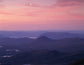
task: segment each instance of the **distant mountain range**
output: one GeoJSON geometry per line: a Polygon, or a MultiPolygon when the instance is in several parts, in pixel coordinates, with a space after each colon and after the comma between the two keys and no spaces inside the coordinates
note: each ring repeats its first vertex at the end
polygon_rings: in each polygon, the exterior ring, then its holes
{"type": "MultiPolygon", "coordinates": [[[[57,39],[70,38],[78,38],[76,37],[80,38],[84,38],[84,34],[81,33],[71,32],[66,31],[68,32],[64,31],[66,32],[54,32],[40,31],[0,31],[0,35],[3,35],[1,36],[0,37],[4,36],[4,37],[17,38],[22,38],[27,37],[32,38],[36,38],[40,36],[46,36],[53,39],[57,39]]],[[[84,32],[84,31],[83,30],[83,32],[84,32]]]]}
{"type": "Polygon", "coordinates": [[[57,39],[70,38],[84,38],[84,34],[71,33],[65,32],[47,32],[45,33],[44,33],[40,36],[46,36],[53,39],[57,39]]]}
{"type": "Polygon", "coordinates": [[[45,32],[43,31],[0,31],[0,35],[2,35],[6,37],[14,38],[18,38],[31,37],[37,37],[41,35],[41,34],[45,32]]]}
{"type": "Polygon", "coordinates": [[[0,38],[4,38],[5,36],[4,35],[0,35],[0,38]]]}
{"type": "Polygon", "coordinates": [[[33,50],[46,49],[59,50],[57,51],[70,52],[84,50],[84,39],[80,38],[66,38],[58,40],[52,39],[49,38],[45,36],[42,36],[36,39],[24,38],[1,38],[0,41],[0,45],[5,47],[2,48],[16,49],[15,48],[25,51],[23,50],[33,50]]]}

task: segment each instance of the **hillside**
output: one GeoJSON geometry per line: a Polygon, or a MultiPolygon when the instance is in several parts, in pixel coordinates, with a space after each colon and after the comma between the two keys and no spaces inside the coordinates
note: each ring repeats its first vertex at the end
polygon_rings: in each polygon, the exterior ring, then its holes
{"type": "Polygon", "coordinates": [[[7,63],[11,63],[13,65],[19,65],[27,63],[36,64],[50,64],[51,62],[51,64],[55,63],[53,64],[64,65],[70,64],[72,63],[78,59],[80,59],[84,58],[84,39],[82,38],[66,38],[58,40],[47,38],[49,37],[44,36],[40,36],[40,37],[36,39],[24,38],[1,38],[0,41],[0,60],[1,58],[0,62],[3,63],[5,63],[7,65],[7,63]]]}
{"type": "Polygon", "coordinates": [[[17,49],[21,51],[25,51],[36,50],[43,49],[47,49],[52,50],[50,49],[55,50],[56,50],[64,52],[76,52],[82,50],[80,51],[84,50],[84,39],[82,38],[67,38],[58,40],[47,38],[49,37],[42,36],[36,39],[24,38],[1,38],[0,41],[0,45],[1,49],[4,49],[2,50],[7,49],[17,49]]]}
{"type": "Polygon", "coordinates": [[[82,34],[74,33],[62,32],[48,32],[44,33],[40,36],[46,36],[53,39],[57,39],[70,38],[84,38],[84,35],[82,34]]]}
{"type": "Polygon", "coordinates": [[[84,50],[84,39],[80,38],[67,38],[58,40],[54,40],[44,36],[42,36],[33,41],[28,45],[30,48],[34,50],[34,49],[38,50],[39,49],[53,49],[61,51],[67,52],[70,51],[68,52],[73,51],[71,52],[76,51],[84,50]]]}
{"type": "Polygon", "coordinates": [[[70,65],[84,65],[84,59],[76,61],[72,64],[70,65]]]}

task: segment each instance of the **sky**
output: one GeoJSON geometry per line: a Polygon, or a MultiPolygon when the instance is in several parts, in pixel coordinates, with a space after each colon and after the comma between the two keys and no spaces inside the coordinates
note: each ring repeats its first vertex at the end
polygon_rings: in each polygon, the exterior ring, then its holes
{"type": "Polygon", "coordinates": [[[37,30],[84,30],[84,0],[0,0],[0,30],[15,31],[28,31],[32,30],[30,31],[37,30]]]}

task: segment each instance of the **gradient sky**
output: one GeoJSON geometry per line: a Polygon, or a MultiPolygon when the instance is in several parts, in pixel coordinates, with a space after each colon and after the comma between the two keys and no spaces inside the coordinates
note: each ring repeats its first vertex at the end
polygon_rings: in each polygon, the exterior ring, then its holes
{"type": "Polygon", "coordinates": [[[0,30],[8,30],[12,31],[13,30],[22,30],[26,31],[33,30],[84,30],[84,0],[0,0],[0,30]]]}

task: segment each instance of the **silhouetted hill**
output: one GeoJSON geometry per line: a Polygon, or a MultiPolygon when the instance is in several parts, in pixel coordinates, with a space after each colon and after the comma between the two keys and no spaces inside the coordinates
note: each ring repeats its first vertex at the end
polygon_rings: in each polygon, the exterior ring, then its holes
{"type": "Polygon", "coordinates": [[[46,49],[52,49],[53,43],[55,41],[49,38],[44,36],[40,36],[40,37],[30,43],[28,46],[33,50],[46,49]]]}
{"type": "Polygon", "coordinates": [[[82,60],[78,60],[71,64],[72,65],[84,65],[84,59],[80,59],[82,60]]]}
{"type": "Polygon", "coordinates": [[[30,48],[34,50],[34,49],[38,50],[36,49],[55,49],[61,51],[68,51],[66,52],[70,51],[68,52],[73,51],[77,51],[84,50],[84,39],[78,38],[67,38],[58,40],[54,40],[46,37],[45,36],[41,36],[43,37],[40,37],[33,41],[28,45],[30,48]]]}
{"type": "Polygon", "coordinates": [[[70,65],[84,65],[84,59],[80,60],[79,60],[75,62],[72,64],[70,65]]]}
{"type": "Polygon", "coordinates": [[[46,32],[48,33],[43,33],[42,36],[46,36],[53,39],[57,39],[70,38],[78,38],[76,37],[80,38],[84,38],[84,35],[82,34],[71,33],[63,32],[46,32]]]}
{"type": "Polygon", "coordinates": [[[72,63],[78,59],[80,59],[84,58],[84,39],[80,38],[66,38],[58,40],[53,39],[55,40],[49,38],[45,36],[40,36],[40,37],[36,39],[24,38],[0,38],[0,56],[3,57],[3,55],[6,55],[10,54],[8,55],[12,54],[14,56],[7,58],[0,58],[3,60],[0,60],[0,62],[7,63],[12,63],[12,65],[16,65],[27,64],[33,63],[31,64],[54,64],[63,65],[67,65],[72,63]],[[20,50],[20,52],[16,52],[19,50],[20,50]],[[66,51],[68,53],[63,53],[66,51]],[[35,50],[37,51],[32,51],[35,50]],[[23,52],[25,53],[22,53],[23,52]]]}
{"type": "Polygon", "coordinates": [[[20,49],[21,51],[25,50],[23,51],[28,50],[26,51],[31,50],[36,50],[43,49],[47,49],[52,50],[50,49],[55,50],[67,52],[77,51],[84,50],[84,39],[80,38],[68,38],[57,40],[54,39],[54,40],[44,36],[42,36],[36,39],[24,38],[0,38],[0,46],[4,48],[1,49],[8,49],[6,48],[11,49],[20,49]]]}
{"type": "Polygon", "coordinates": [[[50,41],[51,39],[45,36],[39,36],[41,37],[37,38],[37,40],[43,41],[47,40],[45,41],[50,41]]]}

